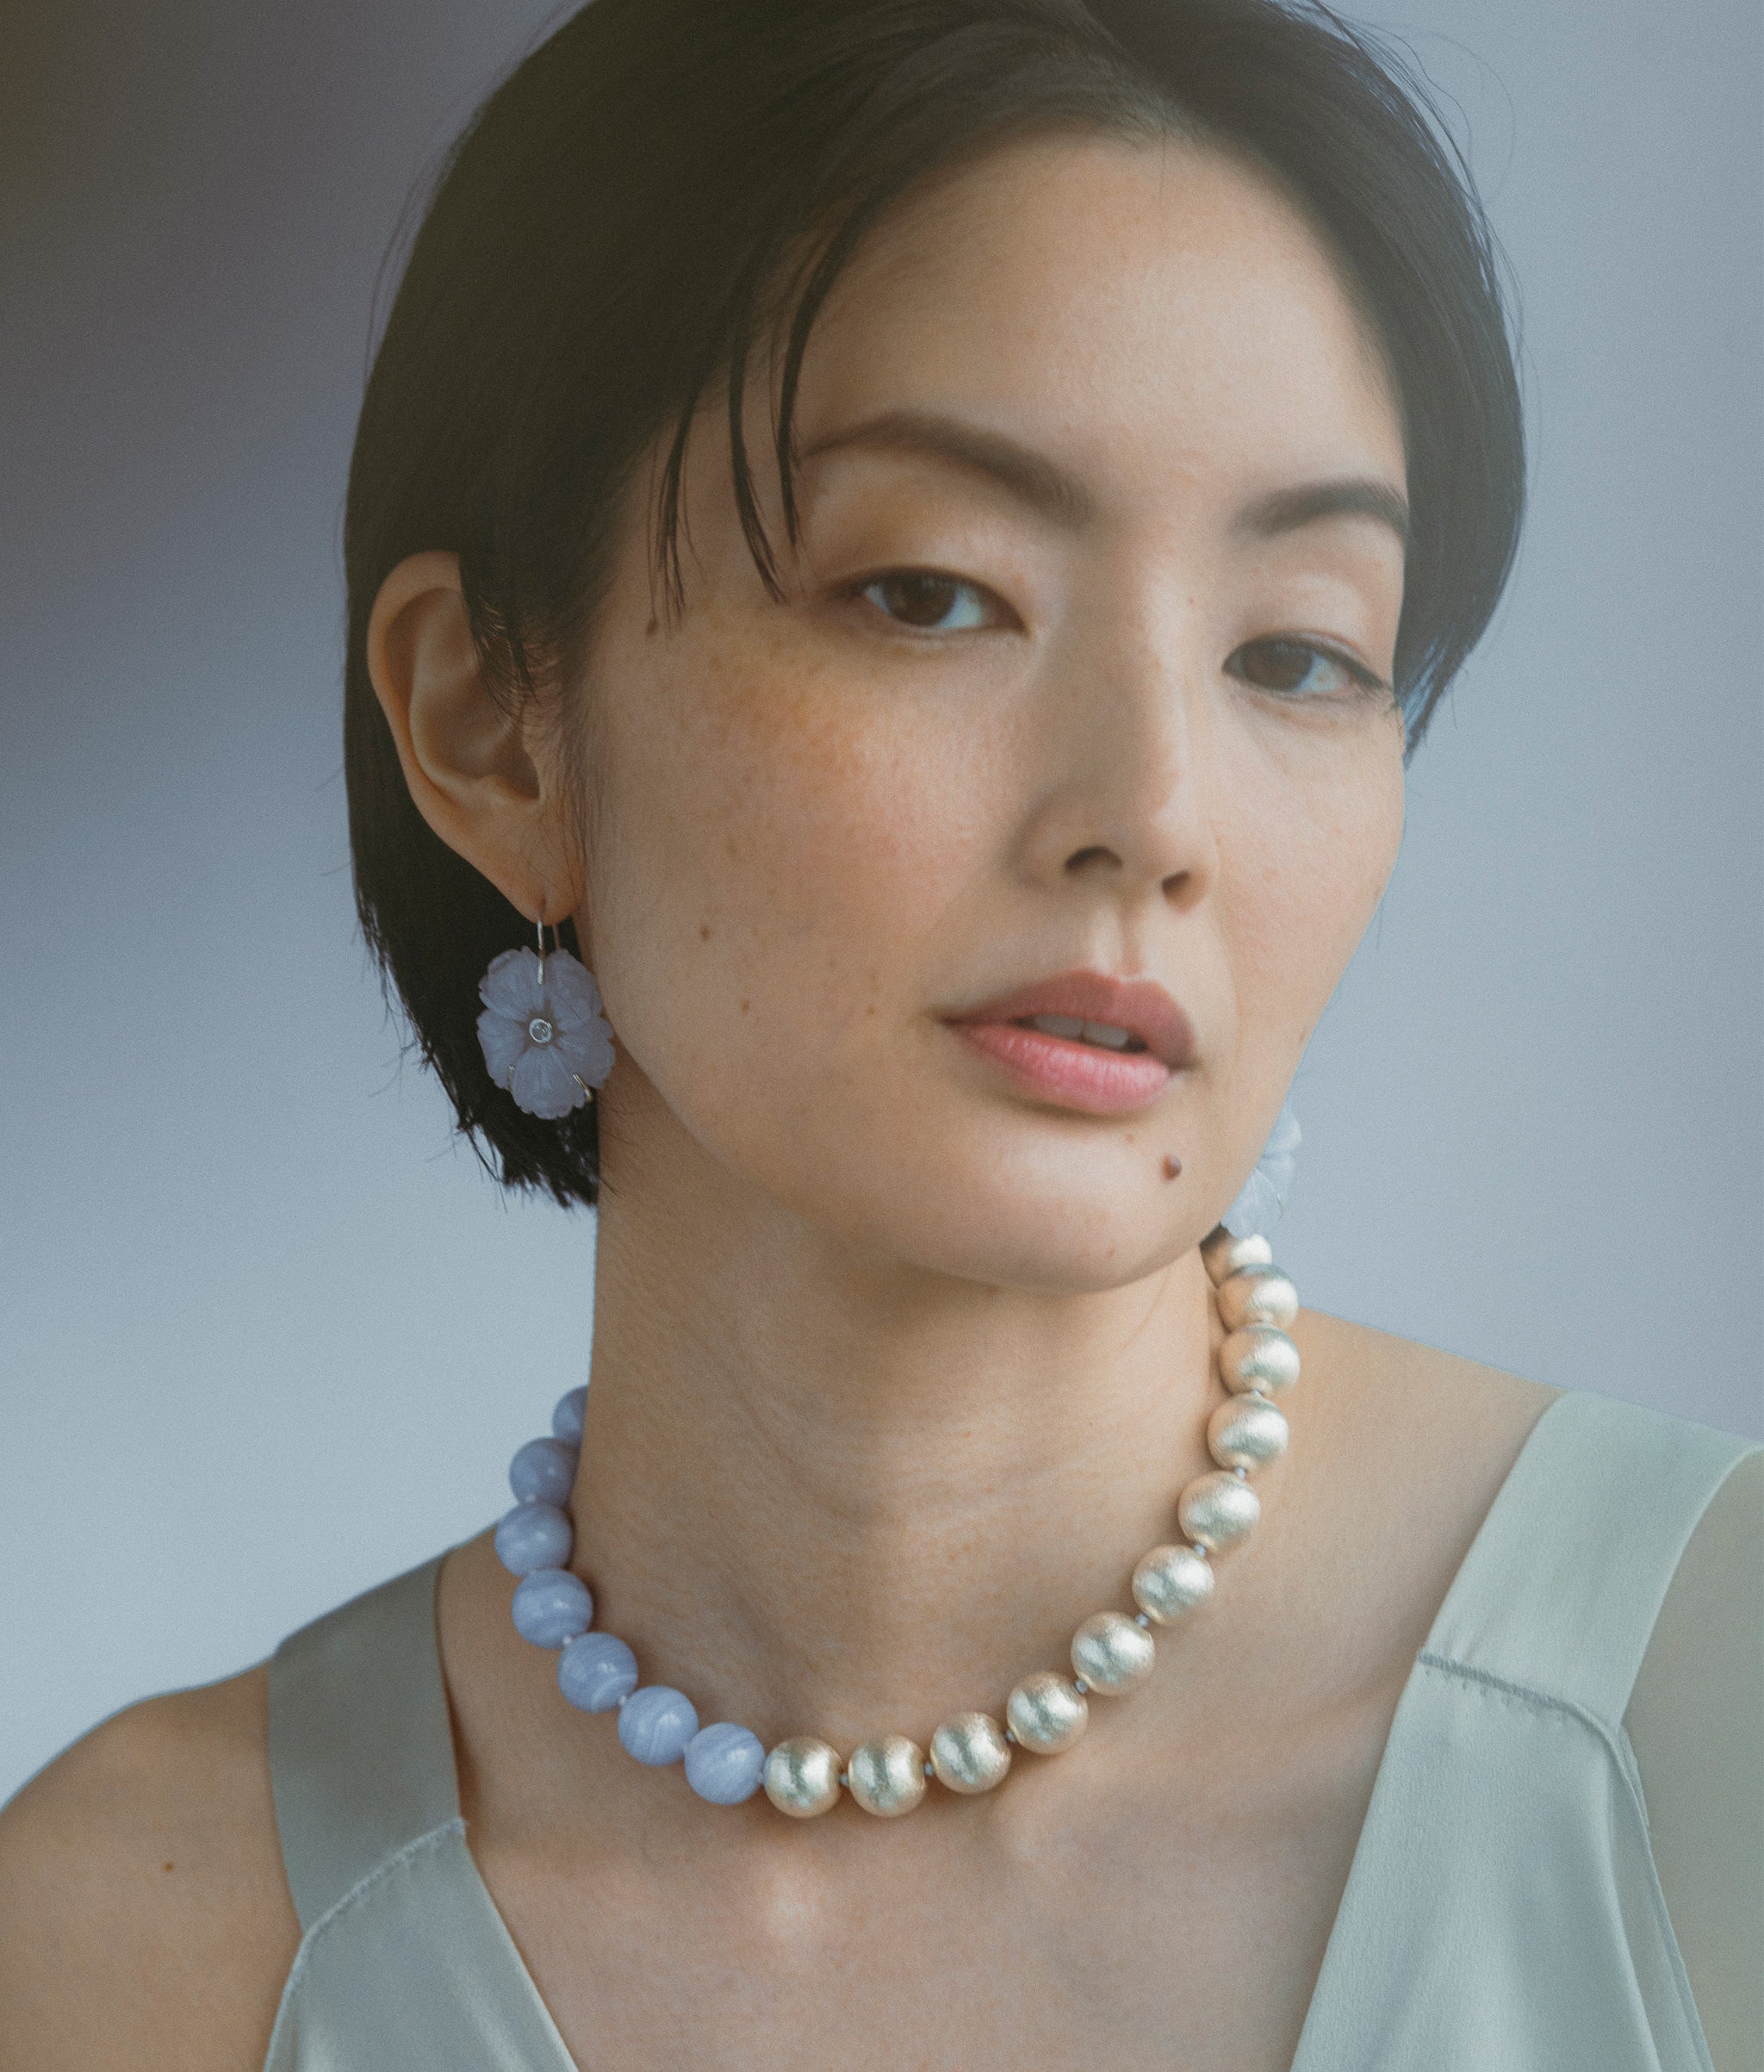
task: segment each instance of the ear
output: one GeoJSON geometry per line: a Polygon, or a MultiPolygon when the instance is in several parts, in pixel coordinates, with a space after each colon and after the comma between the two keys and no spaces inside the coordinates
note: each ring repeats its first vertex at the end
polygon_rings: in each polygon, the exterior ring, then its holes
{"type": "Polygon", "coordinates": [[[557,758],[531,754],[520,717],[510,713],[493,698],[470,629],[456,554],[431,551],[407,557],[388,575],[376,595],[367,632],[367,659],[373,688],[387,719],[413,800],[432,830],[531,918],[556,921],[573,913],[581,903],[580,874],[567,843],[557,758]]]}

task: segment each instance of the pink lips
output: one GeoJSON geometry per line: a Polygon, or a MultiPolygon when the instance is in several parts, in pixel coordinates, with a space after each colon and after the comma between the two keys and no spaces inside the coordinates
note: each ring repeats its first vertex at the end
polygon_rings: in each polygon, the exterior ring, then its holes
{"type": "Polygon", "coordinates": [[[987,1057],[1020,1087],[1056,1104],[1096,1115],[1126,1114],[1149,1105],[1164,1092],[1173,1074],[1192,1061],[1196,1042],[1188,1018],[1164,988],[1150,980],[1116,980],[1095,972],[1078,971],[1029,986],[948,1019],[946,1025],[967,1045],[987,1057]],[[1111,1049],[1077,1036],[1055,1035],[1022,1025],[1034,1017],[1053,1017],[1126,1030],[1144,1048],[1111,1049]]]}

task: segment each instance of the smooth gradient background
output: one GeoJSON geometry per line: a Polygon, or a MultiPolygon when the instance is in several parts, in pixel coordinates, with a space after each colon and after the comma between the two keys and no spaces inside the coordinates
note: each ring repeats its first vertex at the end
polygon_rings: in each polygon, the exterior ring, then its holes
{"type": "MultiPolygon", "coordinates": [[[[240,1668],[307,1616],[481,1526],[503,1505],[506,1456],[587,1371],[593,1219],[504,1198],[450,1135],[441,1096],[401,1055],[353,929],[339,748],[341,495],[380,263],[412,185],[550,10],[479,0],[11,0],[0,35],[0,1798],[76,1733],[130,1698],[240,1668]]],[[[1281,1248],[1310,1302],[1533,1375],[1764,1434],[1756,1351],[1764,1191],[1761,1103],[1761,17],[1753,0],[1419,0],[1389,16],[1448,100],[1520,284],[1536,471],[1530,532],[1511,598],[1413,766],[1407,843],[1393,888],[1300,1074],[1305,1149],[1281,1248]]]]}

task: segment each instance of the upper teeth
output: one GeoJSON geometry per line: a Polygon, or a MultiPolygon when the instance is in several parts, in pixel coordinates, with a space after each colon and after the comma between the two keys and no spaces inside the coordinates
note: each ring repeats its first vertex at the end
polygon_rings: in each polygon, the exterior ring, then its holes
{"type": "Polygon", "coordinates": [[[1029,1025],[1040,1032],[1071,1040],[1080,1040],[1116,1049],[1123,1048],[1134,1039],[1128,1030],[1113,1025],[1102,1024],[1053,1014],[1029,1017],[1029,1025]]]}

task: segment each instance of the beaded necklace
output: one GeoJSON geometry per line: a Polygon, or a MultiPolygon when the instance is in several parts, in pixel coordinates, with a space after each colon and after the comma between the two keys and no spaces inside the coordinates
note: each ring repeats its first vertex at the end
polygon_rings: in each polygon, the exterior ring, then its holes
{"type": "Polygon", "coordinates": [[[640,1683],[637,1658],[624,1640],[593,1628],[593,1601],[587,1584],[568,1568],[575,1533],[566,1506],[579,1465],[587,1389],[571,1390],[556,1407],[552,1435],[531,1440],[514,1454],[508,1478],[517,1503],[495,1529],[496,1553],[517,1580],[512,1603],[514,1627],[528,1641],[558,1652],[556,1677],[565,1699],[585,1713],[617,1712],[619,1742],[639,1762],[662,1767],[681,1760],[690,1789],[711,1804],[742,1803],[761,1789],[782,1813],[803,1819],[829,1811],[843,1793],[877,1817],[898,1817],[921,1804],[932,1778],[958,1795],[981,1793],[1002,1783],[1018,1748],[1048,1756],[1072,1747],[1088,1725],[1090,1696],[1119,1697],[1140,1687],[1152,1672],[1156,1651],[1151,1627],[1174,1625],[1208,1601],[1215,1587],[1213,1557],[1244,1540],[1262,1515],[1250,1475],[1287,1450],[1289,1422],[1274,1401],[1299,1378],[1299,1353],[1288,1331],[1299,1307],[1293,1282],[1276,1266],[1265,1236],[1233,1237],[1222,1225],[1201,1247],[1224,1334],[1216,1367],[1227,1394],[1208,1421],[1208,1446],[1217,1467],[1187,1484],[1175,1507],[1182,1540],[1151,1549],[1134,1569],[1129,1589],[1138,1611],[1103,1610],[1082,1621],[1070,1645],[1071,1674],[1047,1669],[1027,1675],[1008,1695],[1003,1722],[984,1711],[962,1712],[937,1727],[927,1752],[903,1733],[870,1737],[845,1756],[815,1735],[792,1735],[769,1749],[748,1728],[730,1721],[701,1726],[693,1701],[672,1686],[640,1683]]]}

